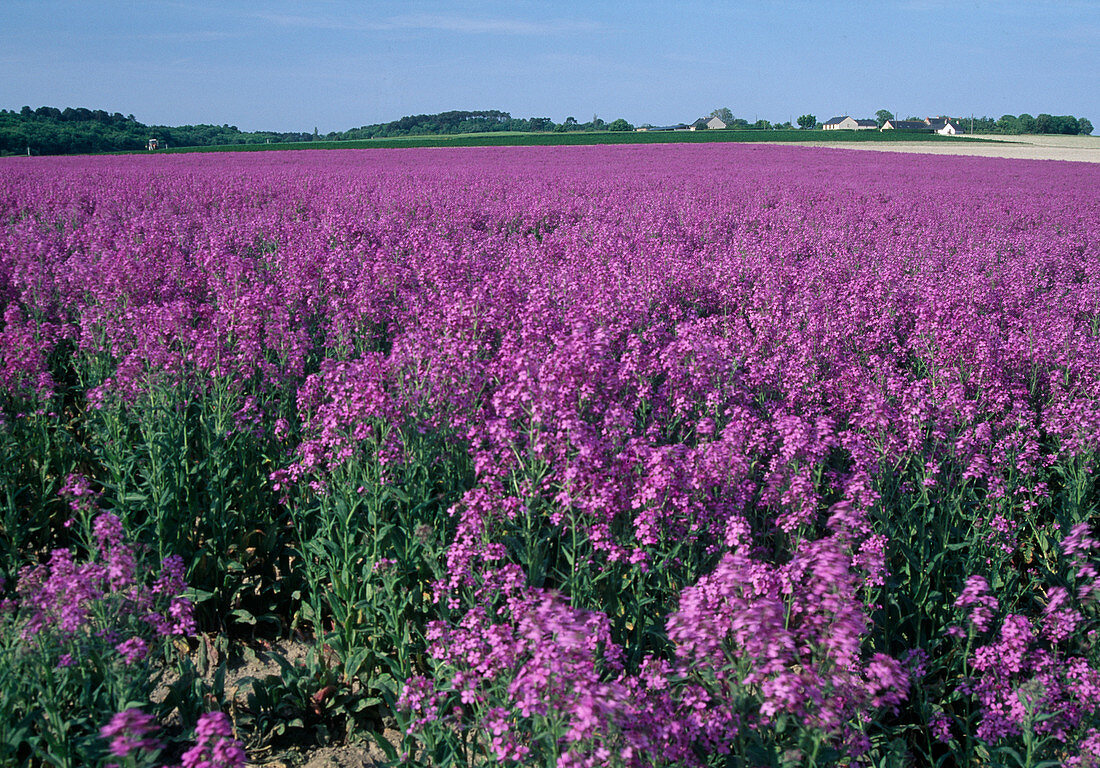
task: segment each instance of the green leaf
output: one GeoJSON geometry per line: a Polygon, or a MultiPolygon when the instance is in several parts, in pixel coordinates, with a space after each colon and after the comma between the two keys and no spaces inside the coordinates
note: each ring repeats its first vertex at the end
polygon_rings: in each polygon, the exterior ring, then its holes
{"type": "Polygon", "coordinates": [[[386,494],[394,498],[403,503],[407,503],[411,501],[409,495],[399,488],[395,486],[386,486],[386,494]]]}
{"type": "Polygon", "coordinates": [[[1020,754],[1010,746],[1004,745],[997,748],[997,751],[1001,753],[1006,753],[1012,757],[1021,768],[1031,768],[1020,754]]]}
{"type": "MultiPolygon", "coordinates": [[[[396,696],[400,687],[396,679],[390,673],[382,673],[373,678],[371,682],[374,687],[388,692],[396,696]]],[[[392,667],[397,665],[393,662],[391,662],[392,667]]]]}
{"type": "Polygon", "coordinates": [[[214,597],[216,593],[192,587],[188,587],[184,592],[182,596],[197,604],[201,603],[214,597]]]}
{"type": "Polygon", "coordinates": [[[371,653],[370,649],[362,648],[351,653],[346,659],[343,664],[344,673],[349,679],[357,676],[366,659],[371,653]]]}
{"type": "Polygon", "coordinates": [[[256,618],[248,611],[244,609],[238,609],[231,611],[229,615],[239,622],[248,625],[255,626],[257,622],[256,618]]]}

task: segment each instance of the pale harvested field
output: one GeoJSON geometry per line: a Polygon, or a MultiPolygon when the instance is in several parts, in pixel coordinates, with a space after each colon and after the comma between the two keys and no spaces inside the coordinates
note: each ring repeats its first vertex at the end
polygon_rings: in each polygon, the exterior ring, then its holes
{"type": "Polygon", "coordinates": [[[844,142],[798,142],[804,146],[819,146],[866,151],[875,151],[977,156],[1040,160],[1057,160],[1100,163],[1100,136],[1032,135],[1015,136],[980,136],[982,143],[974,142],[945,143],[927,142],[867,143],[863,144],[844,142]]]}

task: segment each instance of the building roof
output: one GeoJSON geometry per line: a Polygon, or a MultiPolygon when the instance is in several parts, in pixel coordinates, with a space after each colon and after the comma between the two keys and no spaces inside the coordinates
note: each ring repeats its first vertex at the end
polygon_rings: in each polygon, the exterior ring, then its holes
{"type": "Polygon", "coordinates": [[[871,126],[878,127],[877,121],[873,119],[856,119],[855,122],[860,126],[871,126]]]}
{"type": "Polygon", "coordinates": [[[924,121],[918,120],[890,120],[892,121],[887,121],[893,129],[902,130],[919,130],[924,131],[930,129],[930,125],[924,121]]]}
{"type": "Polygon", "coordinates": [[[846,115],[842,116],[834,117],[827,121],[822,124],[824,125],[839,124],[850,117],[846,115]]]}

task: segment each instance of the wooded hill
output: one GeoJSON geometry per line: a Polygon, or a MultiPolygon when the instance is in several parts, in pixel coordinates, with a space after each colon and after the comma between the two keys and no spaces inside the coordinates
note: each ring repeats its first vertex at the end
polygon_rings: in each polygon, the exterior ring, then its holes
{"type": "Polygon", "coordinates": [[[395,121],[326,134],[299,132],[240,131],[236,126],[207,124],[176,126],[146,125],[131,115],[82,108],[24,107],[20,111],[0,110],[0,154],[73,154],[145,149],[149,139],[157,139],[159,147],[196,147],[293,142],[330,141],[387,137],[458,134],[484,132],[519,132],[605,130],[632,130],[633,126],[621,119],[608,124],[596,117],[590,123],[580,123],[570,117],[562,124],[556,124],[549,118],[513,118],[509,113],[495,110],[471,111],[451,111],[437,114],[407,116],[395,121]]]}

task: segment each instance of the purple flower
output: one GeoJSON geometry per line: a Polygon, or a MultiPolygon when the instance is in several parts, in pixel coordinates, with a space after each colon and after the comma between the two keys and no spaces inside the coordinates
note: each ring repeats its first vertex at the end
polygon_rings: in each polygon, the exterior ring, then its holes
{"type": "Polygon", "coordinates": [[[93,531],[101,551],[105,554],[123,540],[125,533],[120,519],[114,513],[102,513],[95,520],[93,524],[93,531]]]}
{"type": "Polygon", "coordinates": [[[947,717],[943,715],[934,715],[929,724],[929,729],[933,736],[939,741],[945,743],[950,742],[952,738],[951,727],[952,721],[947,717]]]}
{"type": "Polygon", "coordinates": [[[979,632],[985,632],[989,628],[993,613],[998,608],[999,604],[997,600],[991,593],[988,583],[985,578],[979,575],[973,575],[968,578],[964,589],[955,602],[955,606],[961,608],[970,608],[969,619],[974,628],[979,632]]]}
{"type": "Polygon", "coordinates": [[[180,635],[186,636],[194,634],[196,630],[196,626],[193,616],[193,604],[186,598],[179,597],[171,600],[169,608],[169,615],[174,620],[172,624],[167,625],[165,634],[180,635]]]}
{"type": "Polygon", "coordinates": [[[146,643],[142,638],[135,636],[116,645],[116,650],[122,655],[125,665],[132,665],[144,659],[148,652],[148,647],[146,643]]]}
{"type": "Polygon", "coordinates": [[[208,712],[199,717],[195,733],[195,744],[183,754],[181,764],[183,768],[242,768],[248,759],[241,743],[232,738],[232,725],[228,717],[223,712],[208,712]]]}
{"type": "Polygon", "coordinates": [[[163,560],[160,574],[157,578],[152,590],[154,594],[170,597],[178,596],[186,587],[185,577],[186,567],[182,558],[177,555],[170,555],[163,560]]]}
{"type": "Polygon", "coordinates": [[[108,551],[107,562],[107,574],[110,586],[113,591],[120,592],[135,584],[136,572],[136,562],[133,549],[129,546],[120,542],[111,546],[108,551]]]}
{"type": "MultiPolygon", "coordinates": [[[[90,481],[84,474],[74,473],[67,476],[65,481],[59,491],[59,495],[69,500],[69,505],[72,511],[89,510],[93,508],[98,494],[92,489],[90,481]]],[[[67,527],[72,521],[70,520],[65,523],[67,527]]]]}
{"type": "Polygon", "coordinates": [[[212,711],[204,714],[200,717],[196,726],[196,738],[200,740],[210,740],[216,737],[228,737],[232,735],[232,724],[226,713],[219,711],[212,711]]]}
{"type": "Polygon", "coordinates": [[[1088,732],[1076,747],[1076,754],[1068,758],[1066,762],[1067,768],[1100,768],[1100,730],[1091,727],[1088,732]]]}
{"type": "Polygon", "coordinates": [[[110,740],[110,753],[116,757],[126,757],[139,749],[150,750],[160,749],[163,745],[160,741],[150,736],[158,730],[153,716],[148,714],[137,708],[130,708],[114,715],[108,724],[102,727],[100,731],[101,738],[110,740]]]}

